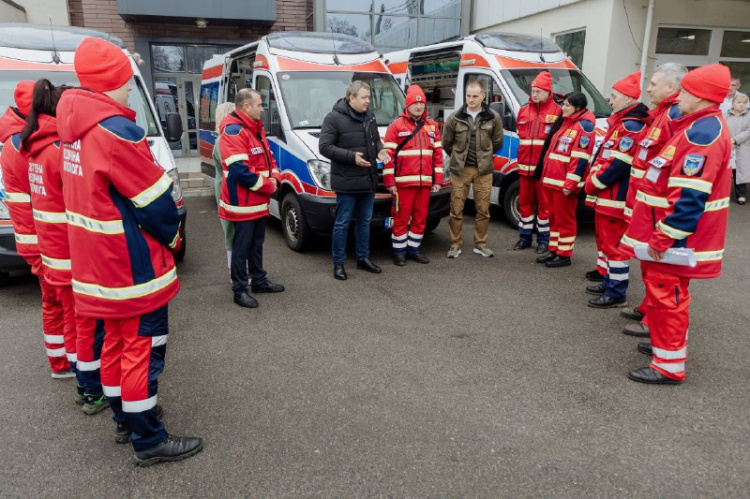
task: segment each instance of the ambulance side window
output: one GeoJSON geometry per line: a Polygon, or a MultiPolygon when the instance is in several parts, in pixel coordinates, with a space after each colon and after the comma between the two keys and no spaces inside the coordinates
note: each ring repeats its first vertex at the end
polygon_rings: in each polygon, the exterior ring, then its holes
{"type": "Polygon", "coordinates": [[[264,111],[264,125],[267,135],[280,137],[282,134],[282,128],[278,106],[273,88],[272,81],[266,76],[262,75],[258,75],[256,81],[256,85],[255,89],[261,94],[264,111]]]}
{"type": "MultiPolygon", "coordinates": [[[[486,93],[485,103],[489,105],[491,102],[502,102],[506,99],[504,99],[500,90],[497,85],[495,85],[493,78],[487,75],[474,73],[466,73],[464,80],[464,90],[468,84],[473,81],[480,81],[484,86],[486,93]]],[[[461,96],[462,100],[465,100],[465,96],[461,96]]]]}

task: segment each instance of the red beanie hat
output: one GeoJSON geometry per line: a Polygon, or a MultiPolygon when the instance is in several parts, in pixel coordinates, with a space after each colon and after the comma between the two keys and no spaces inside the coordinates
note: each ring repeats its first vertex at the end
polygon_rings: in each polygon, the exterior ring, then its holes
{"type": "Polygon", "coordinates": [[[88,37],[77,48],[74,58],[74,67],[82,87],[101,92],[114,90],[123,86],[134,74],[128,56],[119,48],[113,44],[98,38],[88,37]]]}
{"type": "Polygon", "coordinates": [[[17,84],[14,93],[14,98],[17,108],[23,115],[28,116],[31,112],[33,92],[35,83],[32,81],[22,81],[17,84]]]}
{"type": "Polygon", "coordinates": [[[535,87],[548,92],[552,93],[552,77],[550,73],[546,71],[541,71],[531,83],[531,87],[535,87]]]}
{"type": "Polygon", "coordinates": [[[639,99],[641,95],[641,88],[640,84],[641,76],[641,72],[639,71],[627,76],[614,84],[613,89],[617,90],[623,94],[634,99],[639,99]]]}
{"type": "Polygon", "coordinates": [[[426,97],[423,91],[419,85],[410,85],[407,91],[406,98],[406,108],[415,103],[420,102],[426,104],[426,97]]]}
{"type": "Polygon", "coordinates": [[[699,98],[703,99],[716,103],[722,103],[725,99],[730,90],[731,82],[731,77],[729,68],[721,64],[708,64],[690,71],[686,74],[682,81],[682,88],[689,93],[699,98]]]}

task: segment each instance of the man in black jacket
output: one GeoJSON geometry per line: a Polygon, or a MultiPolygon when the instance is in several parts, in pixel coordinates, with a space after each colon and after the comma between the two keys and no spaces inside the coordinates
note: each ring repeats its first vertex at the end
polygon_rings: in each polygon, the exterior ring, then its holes
{"type": "Polygon", "coordinates": [[[355,79],[347,88],[346,97],[338,101],[323,121],[319,142],[320,153],[331,160],[331,185],[337,196],[336,218],[333,230],[332,251],[335,278],[341,280],[348,279],[344,267],[348,229],[352,219],[356,217],[355,234],[355,251],[357,259],[357,268],[373,273],[380,273],[381,269],[370,260],[369,235],[378,175],[376,160],[387,163],[390,159],[381,142],[374,113],[369,112],[370,88],[367,83],[355,79]]]}

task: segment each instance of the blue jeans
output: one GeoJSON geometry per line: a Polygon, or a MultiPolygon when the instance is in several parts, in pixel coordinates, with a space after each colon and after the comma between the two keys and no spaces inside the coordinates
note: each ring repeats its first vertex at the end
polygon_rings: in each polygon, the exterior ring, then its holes
{"type": "Polygon", "coordinates": [[[375,192],[353,194],[337,193],[336,217],[333,230],[332,241],[332,255],[334,264],[344,265],[346,257],[346,245],[349,226],[353,217],[356,218],[355,229],[355,251],[357,260],[369,259],[369,248],[370,226],[373,210],[375,192]]]}

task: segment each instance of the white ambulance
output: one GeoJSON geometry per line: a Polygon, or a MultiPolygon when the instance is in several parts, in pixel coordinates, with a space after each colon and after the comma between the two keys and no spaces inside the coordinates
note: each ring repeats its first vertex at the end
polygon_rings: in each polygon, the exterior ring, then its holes
{"type": "Polygon", "coordinates": [[[589,106],[597,118],[597,136],[601,139],[607,126],[606,119],[611,112],[608,102],[585,76],[566,56],[557,45],[538,36],[514,33],[483,33],[453,41],[385,54],[385,62],[404,89],[413,84],[419,84],[427,94],[429,116],[441,123],[463,105],[466,83],[475,79],[482,80],[487,90],[487,104],[499,113],[503,119],[505,134],[502,148],[495,152],[493,186],[491,202],[502,207],[508,222],[515,227],[519,221],[518,202],[519,185],[516,161],[519,142],[514,121],[521,107],[528,102],[531,82],[542,69],[550,72],[553,78],[553,93],[563,95],[573,91],[580,91],[587,95],[589,106]]]}
{"type": "MultiPolygon", "coordinates": [[[[129,106],[136,111],[136,122],[147,132],[147,141],[155,160],[173,180],[172,195],[179,209],[182,221],[183,239],[186,215],[176,165],[154,106],[137,65],[120,39],[105,33],[81,28],[8,23],[0,23],[0,116],[10,106],[14,106],[14,91],[18,81],[46,78],[56,85],[64,84],[79,86],[73,64],[74,51],[86,37],[98,37],[118,45],[130,57],[134,75],[130,83],[132,87],[129,98],[129,106]]],[[[26,269],[25,261],[16,253],[15,237],[7,208],[4,202],[5,191],[0,174],[0,279],[5,278],[9,272],[26,269]]],[[[179,140],[183,130],[178,113],[167,116],[169,141],[179,140]]],[[[186,248],[184,244],[182,250],[174,256],[179,262],[184,256],[186,248]]]]}
{"type": "MultiPolygon", "coordinates": [[[[232,102],[238,89],[252,87],[261,93],[265,110],[263,119],[270,145],[283,177],[282,185],[271,201],[270,208],[271,215],[282,220],[282,230],[289,247],[297,251],[305,250],[316,234],[331,234],[335,214],[335,194],[330,187],[330,161],[319,153],[318,142],[322,122],[337,101],[345,96],[345,88],[354,80],[364,80],[372,89],[370,109],[376,116],[381,136],[385,135],[386,128],[403,111],[405,100],[403,92],[373,47],[360,39],[348,35],[313,32],[280,32],[264,36],[258,41],[214,57],[204,64],[200,98],[199,124],[201,157],[205,173],[214,176],[215,169],[212,159],[213,146],[217,136],[215,118],[216,106],[227,101],[232,102]]],[[[427,225],[427,231],[435,230],[441,218],[449,214],[450,190],[447,183],[439,192],[432,194],[427,225]]],[[[373,228],[384,228],[386,220],[391,215],[392,197],[384,188],[380,173],[372,221],[373,228]]]]}

